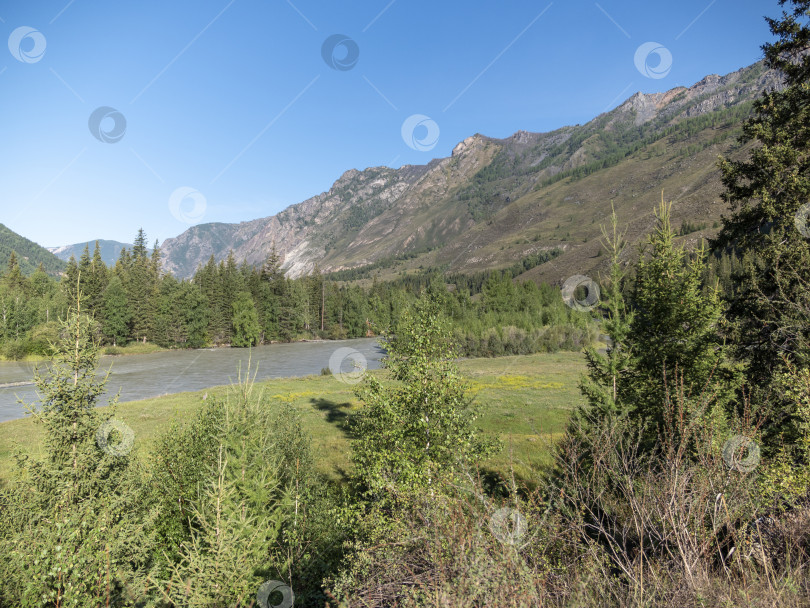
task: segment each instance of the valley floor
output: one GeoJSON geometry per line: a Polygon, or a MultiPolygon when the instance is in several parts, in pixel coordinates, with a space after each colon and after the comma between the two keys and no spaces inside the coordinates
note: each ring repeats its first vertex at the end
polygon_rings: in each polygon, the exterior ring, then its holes
{"type": "MultiPolygon", "coordinates": [[[[469,392],[480,409],[479,425],[485,432],[501,436],[505,449],[486,466],[505,474],[512,466],[517,476],[531,485],[542,465],[548,462],[550,444],[563,431],[571,411],[581,399],[577,384],[585,369],[582,353],[562,352],[553,354],[539,354],[462,360],[459,365],[469,384],[469,392]]],[[[343,422],[361,406],[353,391],[354,386],[340,382],[331,376],[310,376],[301,378],[277,379],[257,382],[254,391],[260,391],[273,402],[288,401],[301,411],[305,430],[311,435],[320,472],[334,479],[340,479],[349,466],[349,438],[343,422]]],[[[203,391],[173,394],[157,398],[118,404],[116,417],[132,428],[135,435],[135,448],[139,454],[146,455],[154,441],[166,430],[173,419],[183,423],[198,408],[205,396],[209,399],[225,395],[229,387],[222,386],[203,391]]],[[[40,453],[42,433],[31,418],[0,423],[0,479],[7,478],[12,473],[14,445],[19,445],[28,454],[40,453]]]]}

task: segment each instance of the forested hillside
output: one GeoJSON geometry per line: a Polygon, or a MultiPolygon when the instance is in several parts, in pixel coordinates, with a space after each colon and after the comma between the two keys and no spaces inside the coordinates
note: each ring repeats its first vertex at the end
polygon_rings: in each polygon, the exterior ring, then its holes
{"type": "Polygon", "coordinates": [[[12,251],[16,252],[21,271],[26,275],[31,275],[41,263],[46,273],[56,275],[64,269],[65,263],[45,248],[15,233],[4,225],[0,223],[0,265],[7,266],[12,251]]]}

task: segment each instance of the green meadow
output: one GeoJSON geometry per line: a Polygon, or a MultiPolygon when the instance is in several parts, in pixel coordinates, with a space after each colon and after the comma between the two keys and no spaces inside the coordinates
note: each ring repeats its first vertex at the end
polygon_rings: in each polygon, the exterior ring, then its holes
{"type": "MultiPolygon", "coordinates": [[[[469,393],[481,413],[477,424],[487,433],[499,436],[504,444],[503,452],[484,465],[503,474],[513,469],[516,476],[531,484],[541,466],[548,461],[552,442],[563,430],[571,411],[581,398],[576,384],[586,367],[581,353],[561,352],[556,353],[462,360],[459,365],[469,384],[469,393]]],[[[261,395],[268,405],[288,401],[301,411],[304,427],[312,439],[320,471],[329,478],[340,479],[349,467],[350,438],[346,426],[347,418],[360,409],[361,404],[354,393],[355,386],[343,383],[330,375],[279,379],[256,382],[253,390],[261,395]]],[[[203,391],[180,393],[149,399],[118,404],[116,416],[132,428],[135,435],[135,450],[138,455],[147,456],[151,446],[173,421],[183,422],[190,419],[207,394],[207,399],[226,396],[231,387],[221,386],[203,391]]],[[[8,478],[13,470],[13,455],[15,448],[32,455],[41,453],[42,430],[31,417],[0,424],[0,479],[8,478]]],[[[383,370],[368,373],[385,374],[383,370]]]]}

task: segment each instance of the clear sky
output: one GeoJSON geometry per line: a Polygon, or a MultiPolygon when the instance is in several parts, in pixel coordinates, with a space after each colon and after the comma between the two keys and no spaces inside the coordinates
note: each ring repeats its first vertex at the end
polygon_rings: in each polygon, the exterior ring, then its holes
{"type": "Polygon", "coordinates": [[[310,0],[183,0],[124,2],[77,0],[0,1],[0,31],[9,44],[0,46],[0,222],[45,247],[103,238],[130,242],[141,226],[151,240],[175,236],[194,223],[243,221],[267,216],[325,190],[347,169],[424,163],[449,155],[456,143],[475,133],[504,138],[517,130],[548,131],[569,124],[584,123],[638,91],[655,92],[693,84],[709,73],[728,73],[762,59],[761,44],[771,38],[763,16],[779,15],[777,0],[586,1],[368,0],[360,3],[310,0]]]}

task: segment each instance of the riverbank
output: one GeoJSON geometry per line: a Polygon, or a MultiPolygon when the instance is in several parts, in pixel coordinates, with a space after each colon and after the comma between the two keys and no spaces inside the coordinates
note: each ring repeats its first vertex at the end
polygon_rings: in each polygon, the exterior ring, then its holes
{"type": "MultiPolygon", "coordinates": [[[[504,451],[487,464],[494,470],[506,473],[512,466],[517,476],[527,480],[535,478],[539,468],[549,461],[549,446],[563,432],[571,411],[581,399],[577,384],[586,367],[581,353],[563,353],[524,355],[487,359],[470,359],[461,361],[459,367],[470,385],[470,393],[482,410],[478,424],[485,432],[500,436],[504,442],[504,451]]],[[[353,392],[354,386],[339,381],[332,376],[311,375],[300,378],[283,378],[256,382],[255,392],[263,394],[270,404],[288,401],[301,412],[304,429],[311,435],[320,473],[338,480],[349,467],[349,439],[343,424],[350,415],[358,411],[360,404],[353,392]]],[[[118,404],[116,417],[131,427],[135,434],[135,451],[145,458],[155,441],[174,419],[181,423],[188,420],[201,405],[205,396],[209,399],[226,396],[229,386],[213,388],[118,404]]],[[[14,443],[23,446],[24,452],[36,456],[41,455],[41,428],[30,418],[0,423],[0,479],[7,478],[12,471],[14,443]]]]}
{"type": "MultiPolygon", "coordinates": [[[[184,348],[182,349],[168,349],[149,342],[144,343],[140,342],[131,342],[125,346],[105,346],[100,348],[101,355],[108,356],[122,356],[152,354],[161,352],[205,350],[225,348],[235,348],[229,345],[212,345],[199,349],[184,348]]],[[[0,355],[0,362],[27,363],[33,363],[46,362],[50,361],[50,357],[43,355],[28,355],[19,359],[13,359],[0,355]]],[[[267,345],[301,343],[311,343],[338,342],[341,340],[333,340],[318,338],[302,338],[285,342],[279,341],[269,341],[262,345],[267,345]]]]}
{"type": "MultiPolygon", "coordinates": [[[[165,352],[169,350],[152,343],[132,342],[123,347],[119,346],[106,346],[101,348],[101,355],[120,356],[150,354],[161,352],[165,352]]],[[[42,355],[27,355],[20,359],[12,359],[0,355],[0,362],[29,363],[33,363],[46,362],[50,361],[50,357],[42,355]]]]}

